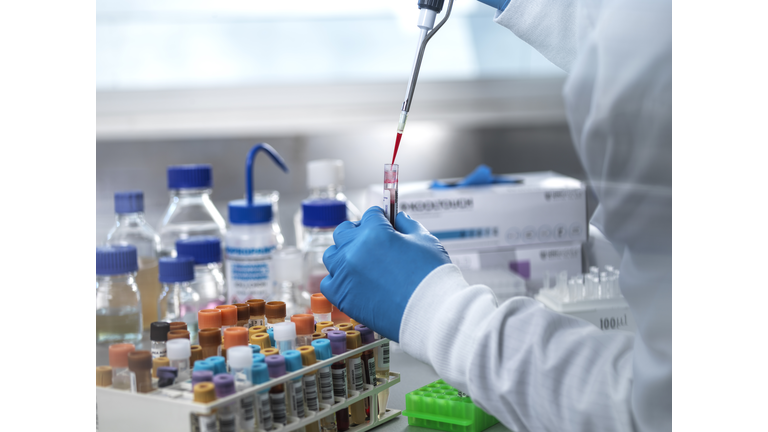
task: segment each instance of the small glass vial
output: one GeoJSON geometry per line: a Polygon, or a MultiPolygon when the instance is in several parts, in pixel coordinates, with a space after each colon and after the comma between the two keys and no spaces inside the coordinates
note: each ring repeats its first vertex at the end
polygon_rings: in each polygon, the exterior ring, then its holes
{"type": "Polygon", "coordinates": [[[186,239],[177,241],[176,249],[179,256],[188,256],[193,258],[195,263],[194,272],[194,281],[191,286],[200,296],[200,309],[212,309],[225,303],[227,291],[223,270],[221,246],[221,241],[215,237],[191,237],[186,239]]]}
{"type": "Polygon", "coordinates": [[[342,201],[331,199],[316,199],[302,201],[303,222],[305,229],[306,240],[303,261],[303,283],[302,290],[296,300],[299,307],[308,308],[311,304],[310,295],[320,292],[320,284],[322,280],[328,273],[323,261],[323,255],[328,247],[334,245],[333,234],[336,227],[346,220],[347,214],[346,204],[342,201]]]}
{"type": "MultiPolygon", "coordinates": [[[[234,346],[227,350],[228,355],[227,357],[229,368],[229,372],[233,377],[236,389],[239,392],[249,389],[252,385],[252,352],[250,348],[246,346],[234,346]]],[[[255,399],[253,393],[240,399],[239,402],[238,416],[239,430],[249,432],[253,431],[255,427],[255,416],[254,407],[255,399]]],[[[246,330],[241,328],[241,329],[245,334],[246,330]]]]}
{"type": "Polygon", "coordinates": [[[285,353],[287,351],[296,349],[296,336],[297,336],[295,323],[291,322],[281,322],[283,323],[278,323],[273,326],[273,333],[275,341],[275,346],[281,353],[285,353]]]}
{"type": "Polygon", "coordinates": [[[333,307],[331,303],[326,298],[322,293],[316,293],[311,295],[311,309],[316,323],[325,322],[332,322],[332,315],[333,307]]]}
{"type": "MultiPolygon", "coordinates": [[[[302,377],[298,377],[286,383],[289,401],[288,408],[289,414],[302,420],[306,415],[306,404],[304,388],[302,377]]],[[[300,352],[295,350],[282,351],[285,360],[287,372],[296,372],[303,368],[300,352]]],[[[299,431],[304,432],[306,428],[300,428],[299,431]]]]}
{"type": "Polygon", "coordinates": [[[182,322],[186,324],[186,328],[190,333],[190,340],[197,340],[198,327],[197,316],[200,306],[200,295],[191,287],[194,280],[194,262],[193,258],[186,256],[164,257],[159,260],[159,280],[164,284],[158,301],[157,312],[163,322],[182,322]]]}
{"type": "Polygon", "coordinates": [[[286,318],[286,310],[285,303],[281,301],[272,301],[265,304],[265,312],[267,320],[267,324],[266,325],[268,329],[273,327],[276,324],[285,322],[286,318]]]}
{"type": "Polygon", "coordinates": [[[135,351],[135,345],[128,343],[122,343],[120,344],[114,344],[109,346],[109,365],[112,370],[112,384],[113,388],[123,390],[131,390],[131,374],[128,368],[128,356],[130,353],[135,351]]]}
{"type": "Polygon", "coordinates": [[[180,338],[167,341],[167,355],[170,362],[170,367],[175,367],[178,371],[178,378],[180,382],[189,378],[191,374],[190,369],[191,345],[189,339],[180,338]]]}
{"type": "Polygon", "coordinates": [[[142,337],[142,312],[140,294],[135,279],[138,269],[136,248],[130,244],[121,246],[105,246],[96,248],[96,344],[127,342],[139,342],[142,337]]]}
{"type": "Polygon", "coordinates": [[[160,321],[151,323],[150,330],[151,350],[152,358],[167,357],[167,352],[166,343],[168,339],[168,334],[170,330],[170,326],[169,323],[160,321]]]}
{"type": "Polygon", "coordinates": [[[314,331],[314,317],[310,314],[295,314],[291,316],[291,321],[296,325],[296,344],[298,347],[311,345],[312,338],[312,334],[314,331]]]}
{"type": "Polygon", "coordinates": [[[142,350],[134,351],[128,354],[128,368],[132,375],[132,392],[141,393],[148,393],[152,391],[152,359],[150,351],[142,350]]]}

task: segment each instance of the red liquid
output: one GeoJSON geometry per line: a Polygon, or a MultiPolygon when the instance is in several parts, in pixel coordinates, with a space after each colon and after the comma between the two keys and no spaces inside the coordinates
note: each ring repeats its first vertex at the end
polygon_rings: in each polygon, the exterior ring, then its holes
{"type": "MultiPolygon", "coordinates": [[[[349,412],[349,408],[343,408],[335,413],[336,417],[337,429],[339,432],[343,432],[348,430],[350,425],[349,412]]],[[[341,369],[346,369],[346,365],[343,360],[332,364],[331,368],[336,370],[341,369]]],[[[346,397],[349,397],[348,393],[346,397]]]]}
{"type": "Polygon", "coordinates": [[[393,165],[394,165],[396,157],[399,147],[402,136],[402,132],[398,132],[396,137],[396,141],[393,155],[392,164],[393,165]]]}

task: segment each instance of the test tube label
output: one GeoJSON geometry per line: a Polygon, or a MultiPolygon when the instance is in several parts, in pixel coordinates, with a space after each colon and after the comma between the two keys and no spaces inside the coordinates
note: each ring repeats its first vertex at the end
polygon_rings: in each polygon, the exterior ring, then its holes
{"type": "Polygon", "coordinates": [[[306,401],[307,409],[311,411],[319,411],[317,384],[316,375],[306,375],[303,377],[304,385],[304,390],[306,397],[306,401]]]}
{"type": "Polygon", "coordinates": [[[363,384],[363,368],[362,363],[360,358],[350,358],[348,361],[350,362],[352,371],[352,375],[350,377],[350,381],[352,385],[356,391],[361,391],[364,389],[363,384]]]}
{"type": "Polygon", "coordinates": [[[297,417],[302,418],[305,416],[304,404],[304,400],[303,385],[301,380],[292,383],[291,400],[291,406],[293,414],[297,417]]]}
{"type": "Polygon", "coordinates": [[[272,429],[273,425],[272,412],[271,414],[269,395],[268,393],[258,395],[259,423],[260,428],[268,431],[272,429]]]}
{"type": "Polygon", "coordinates": [[[318,370],[318,374],[320,385],[320,392],[321,400],[323,403],[334,404],[332,378],[330,367],[326,367],[318,370]]]}
{"type": "Polygon", "coordinates": [[[233,413],[228,413],[224,414],[220,414],[219,419],[219,428],[221,432],[236,432],[236,415],[233,413]]]}
{"type": "Polygon", "coordinates": [[[198,432],[216,432],[217,430],[216,415],[209,415],[207,416],[198,416],[198,432]]]}
{"type": "Polygon", "coordinates": [[[342,369],[332,369],[332,376],[333,382],[334,396],[343,398],[347,398],[347,381],[346,368],[342,369]]]}
{"type": "Polygon", "coordinates": [[[381,369],[385,368],[389,368],[389,364],[390,348],[389,341],[378,348],[379,352],[378,359],[378,368],[381,369]]]}
{"type": "Polygon", "coordinates": [[[243,419],[246,425],[254,426],[255,417],[254,408],[254,396],[249,396],[241,399],[241,407],[243,419]]]}
{"type": "Polygon", "coordinates": [[[384,189],[383,194],[383,208],[388,219],[389,215],[390,193],[390,189],[384,189]]]}
{"type": "Polygon", "coordinates": [[[273,417],[274,423],[285,425],[287,421],[287,417],[285,401],[285,394],[283,391],[278,393],[269,393],[270,401],[270,405],[273,417]]]}
{"type": "Polygon", "coordinates": [[[374,386],[378,385],[377,384],[376,375],[375,370],[376,372],[375,358],[372,357],[367,360],[368,364],[368,383],[374,386]]]}

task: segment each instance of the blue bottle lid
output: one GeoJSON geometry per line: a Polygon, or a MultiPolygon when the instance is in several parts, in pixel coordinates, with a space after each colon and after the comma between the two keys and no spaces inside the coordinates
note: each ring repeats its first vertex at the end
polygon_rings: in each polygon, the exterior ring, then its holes
{"type": "Polygon", "coordinates": [[[285,358],[286,367],[288,372],[292,372],[297,371],[303,367],[302,362],[301,355],[299,351],[295,350],[289,350],[282,353],[285,358]]]}
{"type": "Polygon", "coordinates": [[[102,276],[116,275],[134,272],[138,271],[137,254],[136,246],[130,245],[113,245],[111,246],[100,246],[96,248],[96,274],[102,276]]]}
{"type": "Polygon", "coordinates": [[[253,224],[271,222],[273,218],[272,204],[268,201],[257,201],[253,202],[249,205],[245,199],[230,201],[228,205],[230,223],[235,224],[253,224]]]}
{"type": "Polygon", "coordinates": [[[314,341],[310,344],[315,348],[316,357],[318,361],[326,360],[332,357],[330,340],[326,339],[319,339],[314,341]]]}
{"type": "Polygon", "coordinates": [[[343,201],[332,199],[313,199],[302,201],[303,225],[310,227],[318,227],[329,228],[334,227],[347,220],[346,205],[343,201]]]}
{"type": "Polygon", "coordinates": [[[164,257],[159,259],[159,281],[167,283],[194,281],[194,258],[187,256],[179,256],[177,257],[164,257]]]}
{"type": "Polygon", "coordinates": [[[115,213],[120,214],[142,212],[144,211],[144,198],[143,191],[137,190],[130,191],[116,192],[114,195],[114,199],[115,213]]]}
{"type": "Polygon", "coordinates": [[[212,168],[210,164],[190,164],[186,165],[167,166],[167,184],[169,189],[182,189],[209,188],[213,186],[212,177],[212,168]]]}
{"type": "Polygon", "coordinates": [[[195,264],[204,264],[221,262],[221,242],[219,238],[210,236],[199,236],[185,239],[177,240],[176,245],[177,254],[180,256],[191,256],[194,260],[195,264]]]}
{"type": "Polygon", "coordinates": [[[263,362],[253,363],[251,368],[252,374],[252,383],[255,385],[264,383],[269,381],[270,379],[268,370],[268,366],[263,362]]]}

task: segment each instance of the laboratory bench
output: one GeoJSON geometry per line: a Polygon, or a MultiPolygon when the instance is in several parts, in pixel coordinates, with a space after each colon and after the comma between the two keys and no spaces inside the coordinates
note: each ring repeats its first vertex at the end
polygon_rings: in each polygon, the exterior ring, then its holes
{"type": "MultiPolygon", "coordinates": [[[[402,351],[396,344],[392,343],[390,366],[391,371],[400,373],[401,381],[390,388],[388,407],[405,411],[405,394],[440,379],[433,368],[419,361],[402,351]]],[[[403,416],[399,416],[371,430],[381,432],[425,432],[434,430],[413,426],[409,426],[407,418],[403,416]]],[[[108,365],[108,345],[96,346],[96,365],[108,365]]],[[[137,345],[137,349],[149,349],[150,343],[149,334],[147,330],[141,343],[137,345]]],[[[510,430],[499,423],[485,430],[489,432],[505,432],[510,430]]]]}

